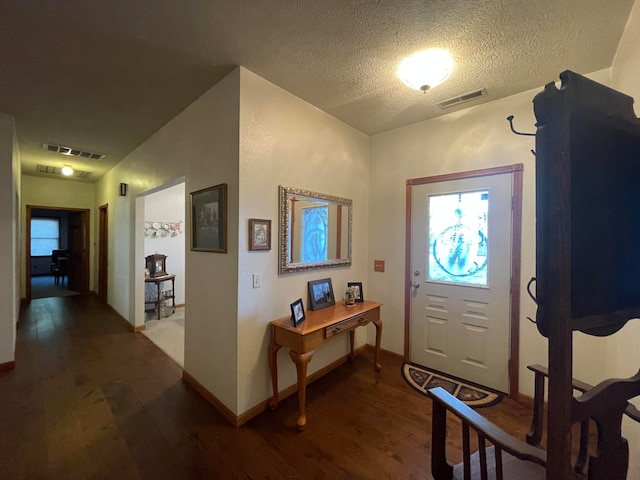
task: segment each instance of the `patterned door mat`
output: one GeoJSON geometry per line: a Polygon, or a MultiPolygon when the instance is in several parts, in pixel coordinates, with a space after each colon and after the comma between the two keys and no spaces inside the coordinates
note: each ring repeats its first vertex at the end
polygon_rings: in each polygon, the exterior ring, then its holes
{"type": "Polygon", "coordinates": [[[426,396],[428,390],[432,388],[441,387],[451,394],[471,407],[477,408],[490,406],[494,405],[502,400],[503,394],[486,388],[474,385],[469,382],[447,376],[439,372],[429,370],[424,367],[412,364],[406,363],[402,367],[402,375],[406,382],[416,391],[426,396]]]}

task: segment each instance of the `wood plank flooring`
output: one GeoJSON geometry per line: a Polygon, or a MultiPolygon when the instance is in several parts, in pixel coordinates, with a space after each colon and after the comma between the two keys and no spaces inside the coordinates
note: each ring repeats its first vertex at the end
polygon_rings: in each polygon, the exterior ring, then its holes
{"type": "MultiPolygon", "coordinates": [[[[182,369],[143,335],[129,332],[110,310],[102,306],[93,295],[33,300],[23,311],[18,326],[15,370],[0,373],[0,479],[27,479],[357,479],[430,479],[430,401],[409,388],[401,377],[401,358],[390,354],[382,354],[383,371],[376,375],[372,366],[373,356],[370,350],[313,383],[307,389],[307,429],[303,432],[296,431],[297,401],[295,395],[282,401],[276,410],[263,413],[239,428],[232,427],[218,412],[181,379],[182,369]]],[[[531,418],[529,406],[506,399],[497,406],[481,409],[481,413],[519,438],[523,439],[531,418]]],[[[455,448],[453,461],[460,457],[458,429],[452,429],[450,441],[455,448]]]]}

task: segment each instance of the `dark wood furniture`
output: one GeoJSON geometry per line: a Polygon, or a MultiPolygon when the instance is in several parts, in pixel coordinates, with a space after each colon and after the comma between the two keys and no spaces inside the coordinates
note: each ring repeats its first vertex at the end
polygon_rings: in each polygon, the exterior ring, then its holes
{"type": "Polygon", "coordinates": [[[274,394],[270,403],[270,408],[275,409],[278,403],[278,383],[277,352],[283,346],[290,348],[289,354],[296,367],[297,375],[299,414],[297,425],[300,430],[304,430],[306,423],[305,403],[306,399],[307,367],[317,347],[336,338],[344,333],[349,332],[350,336],[350,361],[354,360],[354,330],[358,327],[366,325],[373,322],[376,328],[376,337],[374,365],[376,371],[380,371],[379,356],[382,328],[382,322],[380,318],[380,303],[369,301],[365,301],[349,307],[339,304],[320,310],[306,312],[306,320],[297,327],[293,326],[290,315],[270,322],[271,336],[269,351],[269,363],[274,394]]]}
{"type": "Polygon", "coordinates": [[[558,89],[553,81],[533,100],[537,120],[536,149],[536,295],[531,294],[537,305],[536,321],[539,332],[548,339],[548,370],[534,365],[536,394],[532,429],[527,437],[529,443],[538,444],[541,440],[544,381],[548,377],[548,409],[546,435],[546,452],[512,438],[440,389],[430,390],[434,411],[432,449],[432,470],[435,480],[452,480],[456,469],[468,480],[478,473],[485,480],[492,456],[497,478],[563,480],[582,472],[586,464],[589,480],[626,480],[629,455],[627,441],[620,435],[623,414],[638,419],[638,411],[627,402],[640,394],[640,372],[627,379],[608,379],[593,387],[572,378],[572,336],[575,329],[592,336],[606,336],[618,331],[629,319],[640,317],[640,285],[637,281],[640,259],[637,238],[640,233],[640,198],[636,193],[640,178],[640,124],[633,111],[633,99],[567,70],[561,74],[562,86],[558,89]],[[453,468],[446,461],[446,411],[452,412],[462,420],[464,463],[453,468]],[[582,432],[576,465],[572,471],[571,428],[580,423],[582,432]],[[471,465],[469,429],[477,431],[479,451],[477,472],[471,465]],[[597,445],[586,463],[588,426],[591,421],[597,425],[597,445]],[[494,445],[490,450],[485,447],[488,441],[494,445]],[[574,398],[574,390],[583,393],[574,398]]]}
{"type": "Polygon", "coordinates": [[[153,254],[145,257],[145,267],[148,272],[150,277],[162,277],[167,275],[166,266],[166,256],[162,254],[153,254]]]}
{"type": "Polygon", "coordinates": [[[172,300],[172,313],[175,313],[175,275],[165,275],[163,276],[151,277],[145,278],[145,282],[155,284],[157,293],[155,298],[145,298],[145,304],[147,305],[151,304],[154,308],[145,308],[145,312],[156,312],[159,321],[161,317],[161,305],[163,301],[172,300]],[[163,294],[161,287],[162,283],[166,282],[171,281],[171,292],[169,295],[165,290],[163,294]]]}

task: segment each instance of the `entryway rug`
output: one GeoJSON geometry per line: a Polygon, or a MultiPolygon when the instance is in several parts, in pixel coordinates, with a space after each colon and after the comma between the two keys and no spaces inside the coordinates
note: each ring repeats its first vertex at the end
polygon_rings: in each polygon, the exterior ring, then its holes
{"type": "Polygon", "coordinates": [[[487,389],[488,388],[474,385],[469,382],[454,378],[438,372],[429,370],[424,367],[412,364],[404,363],[402,369],[402,375],[406,382],[416,391],[426,396],[428,390],[432,388],[441,387],[451,394],[471,407],[475,408],[486,407],[494,405],[502,400],[504,394],[487,389]]]}

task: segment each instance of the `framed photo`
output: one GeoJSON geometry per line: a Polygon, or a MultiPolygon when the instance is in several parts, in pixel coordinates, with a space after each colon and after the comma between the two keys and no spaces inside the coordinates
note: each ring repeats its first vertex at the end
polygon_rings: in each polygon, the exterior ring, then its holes
{"type": "Polygon", "coordinates": [[[262,250],[271,250],[271,220],[249,219],[249,251],[262,250]]]}
{"type": "Polygon", "coordinates": [[[306,317],[305,313],[302,299],[301,298],[290,304],[291,312],[291,317],[294,327],[298,327],[305,319],[306,317]]]}
{"type": "Polygon", "coordinates": [[[348,282],[348,288],[353,288],[356,294],[355,299],[356,302],[363,302],[364,298],[362,282],[348,282]]]}
{"type": "Polygon", "coordinates": [[[222,184],[197,191],[190,194],[191,228],[191,250],[224,253],[228,252],[226,243],[227,235],[226,229],[227,225],[227,184],[222,184]]]}
{"type": "Polygon", "coordinates": [[[318,280],[308,282],[308,288],[310,308],[312,310],[318,310],[335,305],[335,299],[333,291],[331,279],[329,278],[318,280]]]}

